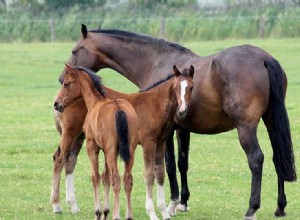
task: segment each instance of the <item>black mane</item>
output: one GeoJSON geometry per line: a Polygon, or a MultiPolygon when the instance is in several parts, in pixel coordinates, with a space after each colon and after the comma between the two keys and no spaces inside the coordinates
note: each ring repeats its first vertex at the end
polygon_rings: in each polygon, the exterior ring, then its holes
{"type": "Polygon", "coordinates": [[[160,80],[157,82],[156,82],[152,85],[147,88],[140,90],[140,92],[145,92],[163,83],[169,80],[175,76],[174,74],[170,74],[172,75],[168,75],[165,79],[160,80]]]}
{"type": "Polygon", "coordinates": [[[78,70],[86,72],[87,74],[91,79],[94,85],[94,86],[99,93],[104,97],[105,97],[105,92],[103,88],[102,81],[101,77],[97,75],[91,70],[81,66],[76,66],[75,69],[78,70]]]}
{"type": "Polygon", "coordinates": [[[174,48],[181,51],[182,52],[191,52],[190,50],[178,44],[171,42],[169,42],[163,39],[153,37],[146,35],[136,33],[122,30],[116,29],[95,29],[97,30],[92,30],[88,31],[88,32],[105,34],[118,39],[124,40],[129,39],[133,39],[137,40],[141,42],[152,42],[157,43],[160,45],[166,45],[172,48],[174,48]]]}

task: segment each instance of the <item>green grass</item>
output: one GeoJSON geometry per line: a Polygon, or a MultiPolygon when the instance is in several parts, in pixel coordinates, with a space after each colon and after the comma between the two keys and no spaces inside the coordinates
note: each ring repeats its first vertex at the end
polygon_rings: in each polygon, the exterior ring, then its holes
{"type": "MultiPolygon", "coordinates": [[[[75,215],[71,214],[65,202],[65,187],[63,176],[61,186],[61,205],[63,209],[63,215],[55,215],[49,202],[52,174],[52,155],[56,148],[59,141],[59,136],[55,128],[53,118],[53,99],[59,89],[58,77],[62,71],[64,62],[68,60],[73,44],[58,43],[52,44],[33,43],[35,44],[0,44],[0,51],[0,118],[0,219],[93,219],[93,190],[90,178],[90,171],[89,162],[84,147],[79,156],[76,171],[76,187],[77,199],[81,212],[75,215]]],[[[251,178],[245,154],[238,143],[236,130],[222,134],[216,135],[200,135],[192,134],[191,142],[189,171],[188,175],[191,195],[189,203],[190,209],[189,213],[180,213],[173,219],[242,219],[248,205],[251,178]]],[[[208,42],[186,43],[186,46],[201,55],[206,55],[217,52],[227,47],[244,43],[251,44],[261,47],[273,55],[281,64],[287,73],[289,81],[286,103],[290,119],[297,166],[299,168],[300,118],[300,92],[299,57],[300,39],[293,39],[271,40],[235,40],[208,42]]],[[[277,193],[277,179],[272,160],[272,152],[265,128],[260,124],[258,135],[260,144],[265,156],[262,186],[262,197],[261,208],[257,213],[258,219],[273,219],[273,213],[276,207],[277,193]]],[[[142,151],[140,146],[136,153],[136,160],[133,172],[134,178],[133,199],[134,215],[135,219],[148,219],[144,209],[145,195],[145,187],[143,177],[142,151]]],[[[287,183],[286,188],[288,203],[286,210],[288,215],[286,219],[299,219],[300,210],[300,187],[299,183],[287,183]]],[[[138,89],[127,80],[111,70],[103,70],[101,74],[106,85],[124,92],[134,92],[138,89]]],[[[124,219],[125,202],[123,190],[121,196],[121,214],[124,219]]],[[[167,203],[170,194],[167,179],[165,186],[167,203]]],[[[156,201],[156,191],[154,197],[156,201]]]]}

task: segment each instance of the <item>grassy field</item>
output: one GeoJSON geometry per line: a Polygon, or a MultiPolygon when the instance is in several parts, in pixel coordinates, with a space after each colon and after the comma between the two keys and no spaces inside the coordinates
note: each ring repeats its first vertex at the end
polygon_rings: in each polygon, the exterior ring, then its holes
{"type": "MultiPolygon", "coordinates": [[[[82,212],[72,215],[65,202],[64,176],[61,187],[61,205],[63,209],[63,215],[55,215],[49,202],[52,174],[52,155],[59,141],[59,136],[55,128],[53,118],[53,100],[59,88],[58,77],[63,69],[63,65],[68,59],[74,44],[68,43],[43,44],[39,43],[29,44],[0,44],[0,99],[1,103],[0,114],[0,219],[93,219],[93,190],[90,178],[90,169],[85,147],[79,155],[76,171],[76,186],[77,200],[82,212]]],[[[190,153],[190,167],[188,175],[191,195],[189,205],[191,210],[187,213],[180,213],[173,219],[242,219],[248,205],[251,177],[245,155],[237,139],[237,134],[235,130],[227,133],[216,135],[192,135],[190,153]]],[[[291,39],[271,40],[235,40],[208,42],[186,43],[184,45],[201,55],[212,54],[230,46],[247,43],[261,47],[273,55],[281,64],[287,73],[289,81],[286,103],[289,115],[297,165],[299,168],[300,142],[300,84],[299,63],[300,39],[291,39]]],[[[276,206],[277,194],[277,178],[272,161],[272,152],[265,128],[261,122],[258,133],[259,141],[265,157],[262,185],[262,197],[261,208],[257,214],[258,219],[273,219],[276,206]]],[[[148,219],[144,209],[145,189],[143,173],[142,151],[140,146],[136,153],[136,160],[133,172],[134,178],[133,199],[134,215],[135,219],[148,219]]],[[[299,219],[300,211],[300,183],[286,183],[286,191],[288,202],[286,219],[299,219]]],[[[134,92],[138,89],[128,81],[118,74],[110,70],[104,70],[101,74],[106,85],[125,92],[134,92]]],[[[121,196],[121,214],[124,219],[125,202],[123,190],[121,196]]],[[[167,180],[165,186],[167,199],[169,203],[169,188],[167,180]]]]}

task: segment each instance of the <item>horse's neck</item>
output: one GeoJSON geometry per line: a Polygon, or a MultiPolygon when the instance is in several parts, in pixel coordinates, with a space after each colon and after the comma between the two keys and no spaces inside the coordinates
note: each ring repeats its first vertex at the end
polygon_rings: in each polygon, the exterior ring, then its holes
{"type": "MultiPolygon", "coordinates": [[[[114,43],[109,44],[99,45],[100,50],[105,53],[106,57],[105,61],[108,68],[112,68],[127,78],[141,89],[145,89],[154,83],[168,76],[172,71],[173,65],[177,65],[178,68],[183,69],[190,65],[194,60],[199,58],[197,55],[186,49],[186,50],[170,46],[169,43],[165,42],[165,47],[163,42],[158,41],[151,41],[142,44],[133,40],[129,43],[118,39],[108,37],[107,41],[109,40],[114,43]]],[[[100,42],[105,42],[104,40],[100,42]]]]}
{"type": "Polygon", "coordinates": [[[87,78],[85,78],[89,76],[80,75],[81,91],[82,95],[88,110],[90,110],[94,105],[95,107],[95,103],[99,101],[104,101],[105,98],[99,94],[99,93],[94,87],[93,83],[90,82],[87,78]]]}

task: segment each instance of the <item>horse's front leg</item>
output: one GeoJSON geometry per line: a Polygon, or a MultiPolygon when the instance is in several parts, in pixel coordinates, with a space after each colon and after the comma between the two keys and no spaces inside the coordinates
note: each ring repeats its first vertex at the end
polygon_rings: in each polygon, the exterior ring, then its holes
{"type": "Polygon", "coordinates": [[[83,142],[85,138],[84,133],[81,133],[73,142],[70,151],[70,153],[68,154],[65,166],[66,174],[66,200],[69,205],[71,209],[71,212],[74,213],[80,212],[80,210],[77,204],[75,193],[74,180],[74,171],[77,160],[78,155],[82,147],[83,142]]]}
{"type": "Polygon", "coordinates": [[[264,156],[261,150],[257,140],[256,133],[257,127],[250,125],[240,123],[237,128],[240,142],[247,156],[249,167],[252,173],[251,194],[249,204],[249,208],[246,213],[245,220],[251,220],[256,219],[255,215],[256,211],[260,208],[261,190],[262,171],[263,167],[264,156]]]}
{"type": "Polygon", "coordinates": [[[102,214],[100,202],[99,191],[99,185],[101,177],[99,173],[99,160],[98,162],[99,149],[100,149],[93,138],[86,137],[86,147],[88,155],[90,161],[91,169],[91,177],[94,190],[94,194],[95,214],[95,220],[100,220],[101,218],[101,214],[102,214]]]}
{"type": "Polygon", "coordinates": [[[146,141],[142,144],[143,148],[144,168],[144,172],[146,183],[146,198],[145,209],[151,220],[158,220],[158,218],[155,213],[154,205],[152,195],[154,182],[155,176],[155,159],[156,147],[156,143],[150,140],[146,141]]]}
{"type": "Polygon", "coordinates": [[[176,215],[176,208],[179,202],[179,191],[177,178],[176,171],[176,166],[174,148],[174,143],[173,139],[174,131],[170,136],[170,137],[167,141],[166,151],[165,155],[166,169],[168,176],[170,188],[171,198],[171,200],[168,207],[167,206],[167,210],[170,216],[172,216],[176,215]]]}
{"type": "Polygon", "coordinates": [[[180,203],[177,207],[178,210],[184,212],[188,211],[188,206],[187,202],[190,196],[190,192],[189,192],[187,176],[188,168],[189,154],[190,134],[189,132],[182,129],[177,129],[176,132],[177,136],[178,148],[178,168],[180,173],[181,179],[181,194],[180,203]]]}
{"type": "Polygon", "coordinates": [[[166,205],[164,189],[165,169],[164,159],[165,155],[166,146],[166,142],[162,142],[164,143],[157,145],[156,153],[155,158],[155,172],[157,184],[157,206],[160,211],[162,216],[164,220],[166,219],[170,219],[170,215],[168,213],[166,205]]]}

